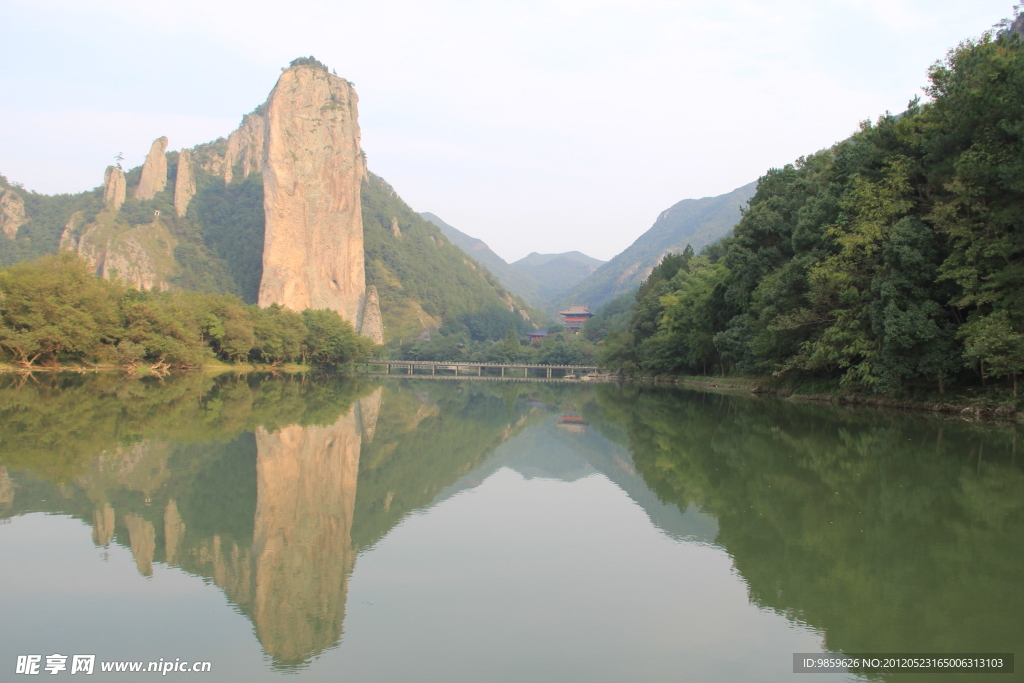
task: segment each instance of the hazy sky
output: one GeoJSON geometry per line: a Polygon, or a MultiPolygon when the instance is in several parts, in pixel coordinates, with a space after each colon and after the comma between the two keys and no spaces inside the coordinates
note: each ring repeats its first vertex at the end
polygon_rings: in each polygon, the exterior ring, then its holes
{"type": "Polygon", "coordinates": [[[859,121],[902,108],[925,85],[928,66],[961,40],[979,35],[1013,10],[1008,0],[878,0],[678,1],[612,0],[371,2],[167,0],[2,0],[0,28],[0,173],[40,193],[76,192],[101,184],[104,167],[121,151],[129,165],[140,165],[153,138],[166,134],[172,150],[225,136],[268,95],[282,67],[295,57],[312,54],[355,83],[360,99],[360,122],[370,169],[387,179],[416,211],[432,211],[462,231],[478,236],[510,262],[529,253],[577,250],[608,260],[650,227],[660,212],[681,199],[722,194],[798,157],[830,145],[855,131],[859,121]]]}

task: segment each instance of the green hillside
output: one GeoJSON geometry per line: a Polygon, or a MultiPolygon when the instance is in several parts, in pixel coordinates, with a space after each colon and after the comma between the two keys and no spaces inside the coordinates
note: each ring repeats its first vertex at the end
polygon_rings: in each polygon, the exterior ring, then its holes
{"type": "Polygon", "coordinates": [[[385,180],[371,173],[363,186],[362,197],[367,284],[378,287],[387,339],[397,344],[414,339],[425,331],[433,332],[446,322],[453,321],[466,314],[499,309],[509,312],[523,311],[530,318],[536,317],[527,304],[508,292],[487,269],[480,266],[447,239],[439,228],[411,209],[385,180]],[[393,220],[397,221],[398,235],[391,230],[393,220]]]}
{"type": "Polygon", "coordinates": [[[752,182],[721,196],[682,200],[662,213],[651,228],[624,251],[602,266],[557,301],[559,305],[574,303],[588,303],[593,311],[605,302],[638,287],[667,253],[681,253],[689,243],[697,253],[704,247],[729,234],[741,218],[741,209],[754,194],[758,183],[752,182]]]}
{"type": "Polygon", "coordinates": [[[488,269],[506,289],[522,297],[533,305],[537,291],[537,283],[530,277],[525,275],[514,268],[489,248],[487,244],[480,239],[469,236],[450,225],[434,214],[429,212],[421,212],[420,216],[439,228],[448,239],[479,263],[488,269]]]}

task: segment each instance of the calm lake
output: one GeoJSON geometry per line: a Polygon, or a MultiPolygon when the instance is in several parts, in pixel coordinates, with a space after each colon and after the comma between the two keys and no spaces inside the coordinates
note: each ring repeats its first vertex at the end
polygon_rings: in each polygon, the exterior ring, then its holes
{"type": "MultiPolygon", "coordinates": [[[[1024,652],[1024,457],[1024,435],[1015,427],[920,414],[851,409],[664,388],[566,383],[319,377],[171,377],[162,381],[66,375],[23,380],[0,376],[0,680],[17,680],[18,656],[39,655],[42,677],[50,655],[67,656],[67,677],[75,654],[95,655],[94,681],[154,680],[158,673],[102,672],[103,662],[211,662],[208,673],[167,672],[168,679],[211,681],[523,682],[924,680],[920,675],[793,674],[793,653],[1024,652]]],[[[979,680],[978,674],[928,674],[927,681],[979,680]]],[[[1019,673],[980,675],[981,681],[1021,680],[1019,673]]]]}

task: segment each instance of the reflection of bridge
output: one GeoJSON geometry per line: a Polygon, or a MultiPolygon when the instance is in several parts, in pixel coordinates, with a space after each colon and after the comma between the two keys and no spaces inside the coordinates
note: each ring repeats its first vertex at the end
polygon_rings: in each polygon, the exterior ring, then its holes
{"type": "Polygon", "coordinates": [[[352,368],[367,374],[394,374],[392,370],[405,371],[401,374],[425,376],[429,370],[429,376],[493,379],[587,379],[598,373],[598,366],[563,365],[503,364],[444,361],[371,360],[353,363],[352,368]]]}

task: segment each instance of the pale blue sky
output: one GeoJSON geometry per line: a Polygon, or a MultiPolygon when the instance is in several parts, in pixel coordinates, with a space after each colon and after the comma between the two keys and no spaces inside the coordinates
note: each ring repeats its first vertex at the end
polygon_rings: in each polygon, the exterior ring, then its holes
{"type": "Polygon", "coordinates": [[[269,93],[281,68],[296,56],[312,54],[357,85],[363,141],[371,170],[385,177],[416,211],[432,211],[512,261],[534,251],[553,252],[577,249],[608,260],[648,228],[663,209],[684,198],[722,194],[798,157],[830,145],[857,129],[858,121],[901,109],[926,83],[926,68],[962,39],[979,35],[1013,10],[1006,0],[810,0],[686,2],[618,0],[375,2],[156,0],[0,0],[0,173],[40,193],[75,192],[100,184],[104,168],[119,151],[137,166],[154,138],[167,134],[172,150],[225,136],[269,93]]]}

